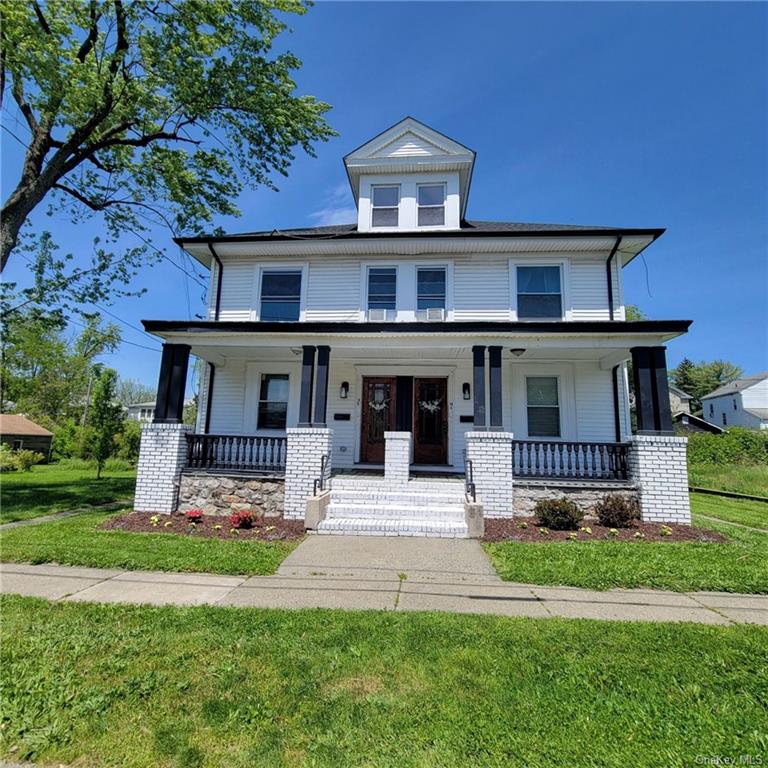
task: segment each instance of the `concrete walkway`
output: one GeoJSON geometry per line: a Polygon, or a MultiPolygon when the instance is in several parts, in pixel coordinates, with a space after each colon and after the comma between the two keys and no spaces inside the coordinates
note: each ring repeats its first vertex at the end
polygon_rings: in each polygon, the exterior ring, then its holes
{"type": "Polygon", "coordinates": [[[322,608],[449,612],[545,618],[554,617],[719,624],[752,623],[768,625],[768,596],[705,592],[679,593],[640,589],[596,591],[567,587],[550,587],[502,582],[495,573],[478,542],[459,540],[310,536],[284,562],[275,576],[247,577],[84,568],[50,565],[0,564],[0,591],[74,602],[133,603],[188,605],[213,604],[223,606],[274,608],[322,608]]]}

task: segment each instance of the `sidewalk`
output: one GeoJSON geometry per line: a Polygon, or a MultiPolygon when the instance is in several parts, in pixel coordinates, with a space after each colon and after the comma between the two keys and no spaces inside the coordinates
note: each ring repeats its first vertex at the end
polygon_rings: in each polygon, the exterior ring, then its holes
{"type": "Polygon", "coordinates": [[[678,593],[647,590],[615,590],[600,592],[569,587],[550,587],[507,583],[483,573],[452,574],[420,570],[398,574],[386,567],[349,574],[309,572],[311,566],[284,564],[281,574],[265,577],[244,577],[197,574],[127,571],[47,565],[0,564],[0,591],[72,602],[194,605],[209,604],[224,606],[271,608],[322,608],[415,611],[439,611],[543,618],[550,617],[719,624],[750,623],[768,625],[768,596],[704,592],[678,593]],[[307,568],[306,572],[290,573],[295,569],[307,568]]]}

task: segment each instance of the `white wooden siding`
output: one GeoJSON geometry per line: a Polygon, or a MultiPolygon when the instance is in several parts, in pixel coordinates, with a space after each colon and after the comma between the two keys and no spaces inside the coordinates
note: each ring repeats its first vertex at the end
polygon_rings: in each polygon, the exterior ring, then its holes
{"type": "MultiPolygon", "coordinates": [[[[459,321],[475,320],[498,321],[509,320],[514,302],[511,294],[509,257],[498,255],[439,257],[432,254],[409,258],[385,259],[384,263],[400,264],[400,272],[431,261],[453,267],[453,296],[447,296],[447,307],[453,306],[452,319],[459,321]]],[[[361,258],[356,256],[310,257],[306,279],[304,319],[308,321],[357,321],[361,319],[366,300],[362,276],[367,262],[383,260],[361,258]]],[[[564,294],[572,320],[609,320],[609,308],[604,254],[568,256],[568,268],[565,272],[564,294]]],[[[220,308],[220,320],[250,320],[258,314],[257,275],[260,263],[272,267],[278,262],[273,258],[239,258],[226,260],[224,264],[220,308]]],[[[615,320],[624,319],[619,266],[613,266],[615,320]]],[[[216,271],[215,264],[211,274],[208,316],[213,319],[215,304],[216,271]]],[[[530,257],[533,263],[541,263],[542,254],[514,254],[514,264],[522,264],[530,257]]],[[[412,319],[411,311],[416,307],[404,307],[405,296],[398,296],[398,306],[401,311],[399,319],[412,319]]]]}
{"type": "Polygon", "coordinates": [[[245,363],[239,360],[231,360],[224,366],[217,367],[214,382],[211,416],[210,433],[215,434],[244,434],[244,413],[246,380],[245,363]]]}
{"type": "Polygon", "coordinates": [[[405,133],[396,139],[375,152],[372,156],[377,158],[390,157],[425,156],[443,155],[447,154],[445,150],[441,148],[421,137],[409,131],[405,133]]]}
{"type": "Polygon", "coordinates": [[[575,367],[574,384],[575,382],[577,429],[579,441],[615,441],[615,423],[613,399],[612,370],[601,370],[597,363],[576,363],[575,367]]]}

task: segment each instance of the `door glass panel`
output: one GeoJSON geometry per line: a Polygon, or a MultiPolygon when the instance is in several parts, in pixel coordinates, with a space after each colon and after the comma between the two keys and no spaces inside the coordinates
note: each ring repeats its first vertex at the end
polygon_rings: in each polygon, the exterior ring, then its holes
{"type": "Polygon", "coordinates": [[[443,440],[443,411],[444,405],[443,388],[438,382],[419,382],[417,397],[417,412],[419,441],[423,445],[441,445],[443,440]]]}
{"type": "Polygon", "coordinates": [[[369,442],[384,442],[384,433],[388,430],[391,403],[391,387],[389,383],[372,383],[368,389],[368,433],[367,438],[369,442]]]}

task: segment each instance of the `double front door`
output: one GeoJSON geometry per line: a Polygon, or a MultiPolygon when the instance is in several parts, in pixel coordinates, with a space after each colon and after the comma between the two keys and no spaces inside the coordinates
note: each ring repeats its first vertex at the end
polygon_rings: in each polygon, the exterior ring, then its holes
{"type": "Polygon", "coordinates": [[[383,463],[385,447],[384,433],[388,431],[411,431],[413,435],[413,464],[447,464],[448,407],[447,398],[447,378],[393,377],[364,377],[363,382],[361,450],[361,461],[369,463],[383,463]]]}

